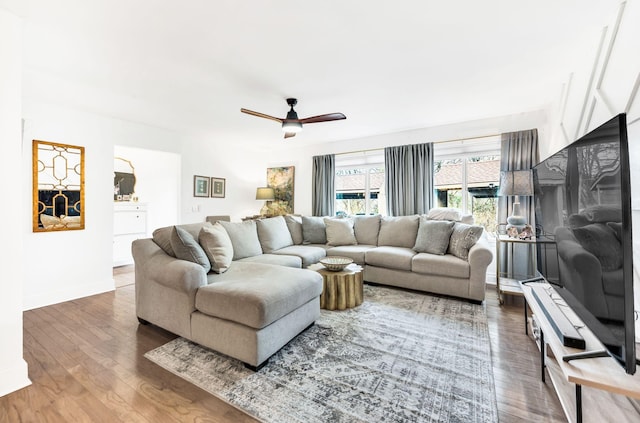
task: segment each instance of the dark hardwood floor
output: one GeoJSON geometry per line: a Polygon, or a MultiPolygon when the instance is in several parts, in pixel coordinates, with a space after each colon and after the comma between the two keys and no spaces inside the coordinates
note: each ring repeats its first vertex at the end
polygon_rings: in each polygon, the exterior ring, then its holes
{"type": "MultiPolygon", "coordinates": [[[[255,420],[204,391],[155,365],[143,357],[144,353],[176,337],[156,327],[139,325],[135,316],[133,267],[114,268],[115,285],[124,285],[111,292],[24,312],[24,355],[29,367],[30,386],[0,398],[0,422],[255,422],[255,420]]],[[[494,286],[488,285],[485,306],[488,314],[496,391],[501,422],[566,422],[559,402],[550,383],[542,384],[539,373],[539,354],[535,343],[524,334],[522,298],[510,297],[502,307],[497,300],[494,286]]]]}

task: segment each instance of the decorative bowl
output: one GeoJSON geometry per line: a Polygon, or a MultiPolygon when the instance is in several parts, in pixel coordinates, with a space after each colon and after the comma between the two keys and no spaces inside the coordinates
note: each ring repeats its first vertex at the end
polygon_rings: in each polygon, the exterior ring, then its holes
{"type": "Polygon", "coordinates": [[[351,258],[335,256],[327,257],[318,260],[327,270],[332,271],[341,271],[350,264],[354,262],[351,258]]]}

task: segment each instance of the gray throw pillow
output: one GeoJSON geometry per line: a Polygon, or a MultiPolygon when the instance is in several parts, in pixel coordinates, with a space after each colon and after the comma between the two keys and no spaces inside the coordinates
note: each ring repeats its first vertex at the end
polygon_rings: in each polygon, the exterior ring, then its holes
{"type": "Polygon", "coordinates": [[[324,217],[310,216],[302,216],[302,224],[303,240],[303,244],[326,244],[327,241],[326,236],[326,229],[324,221],[324,217]]]}
{"type": "Polygon", "coordinates": [[[233,247],[229,235],[221,224],[216,223],[212,225],[203,226],[199,235],[198,240],[209,260],[213,271],[217,273],[223,273],[230,268],[233,257],[233,247]]]}
{"type": "Polygon", "coordinates": [[[200,265],[204,268],[207,273],[211,270],[211,265],[207,256],[203,249],[192,235],[184,229],[179,227],[174,226],[171,233],[170,240],[171,247],[175,254],[176,258],[183,260],[190,261],[200,265]]]}
{"type": "Polygon", "coordinates": [[[357,244],[353,226],[354,224],[352,220],[347,218],[324,218],[324,222],[326,227],[326,232],[327,244],[332,246],[353,245],[357,244]]]}
{"type": "Polygon", "coordinates": [[[419,223],[419,215],[412,215],[410,216],[390,217],[386,216],[382,218],[377,245],[380,246],[394,246],[399,247],[412,248],[415,244],[419,223]]]}
{"type": "Polygon", "coordinates": [[[301,216],[287,215],[284,218],[292,238],[293,244],[298,245],[303,244],[302,220],[301,216]]]}
{"type": "Polygon", "coordinates": [[[381,215],[373,215],[369,216],[353,216],[354,224],[354,230],[356,239],[358,244],[371,245],[377,245],[381,219],[381,215]]]}
{"type": "Polygon", "coordinates": [[[573,234],[582,247],[597,257],[601,264],[603,270],[615,270],[621,268],[623,259],[621,243],[617,238],[614,231],[607,225],[600,223],[594,223],[578,228],[573,228],[573,234]]]}
{"type": "Polygon", "coordinates": [[[483,226],[470,225],[457,222],[454,225],[449,242],[448,253],[466,261],[468,258],[469,251],[481,237],[483,232],[483,226]]]}
{"type": "Polygon", "coordinates": [[[275,217],[257,220],[257,227],[258,237],[264,253],[271,253],[276,250],[293,245],[293,241],[285,220],[282,216],[275,217]]]}
{"type": "Polygon", "coordinates": [[[420,220],[418,232],[413,250],[417,252],[428,253],[440,255],[446,254],[448,248],[451,235],[455,222],[444,220],[429,220],[423,216],[420,220]]]}
{"type": "Polygon", "coordinates": [[[232,259],[234,260],[261,255],[263,251],[258,237],[256,221],[250,220],[240,222],[232,222],[218,221],[226,230],[232,242],[234,254],[232,259]]]}

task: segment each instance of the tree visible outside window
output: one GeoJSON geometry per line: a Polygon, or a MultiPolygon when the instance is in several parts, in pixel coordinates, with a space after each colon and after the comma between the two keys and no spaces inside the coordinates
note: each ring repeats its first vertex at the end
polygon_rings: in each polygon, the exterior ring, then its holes
{"type": "Polygon", "coordinates": [[[497,221],[497,190],[499,182],[500,164],[500,157],[496,155],[487,155],[483,156],[473,156],[458,158],[435,160],[435,172],[434,177],[437,203],[437,207],[454,207],[460,209],[464,212],[473,214],[475,222],[491,231],[496,227],[497,221]]]}
{"type": "Polygon", "coordinates": [[[384,165],[367,165],[365,166],[345,167],[336,169],[335,187],[336,189],[336,214],[354,215],[375,214],[384,214],[384,165]]]}

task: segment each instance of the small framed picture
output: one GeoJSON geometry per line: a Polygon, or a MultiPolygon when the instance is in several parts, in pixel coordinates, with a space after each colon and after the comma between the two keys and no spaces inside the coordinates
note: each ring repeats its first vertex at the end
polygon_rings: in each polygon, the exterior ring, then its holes
{"type": "Polygon", "coordinates": [[[225,197],[226,185],[226,181],[224,178],[220,178],[212,177],[211,180],[211,197],[216,198],[223,198],[225,197]]]}
{"type": "Polygon", "coordinates": [[[210,181],[208,177],[202,176],[194,175],[194,197],[209,197],[209,185],[210,181]]]}

